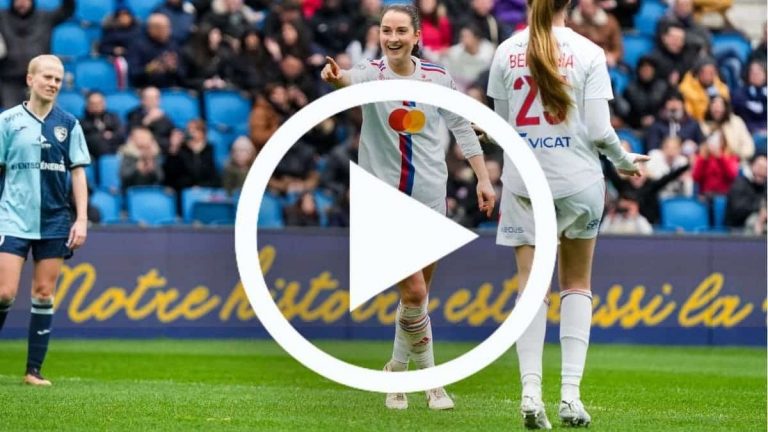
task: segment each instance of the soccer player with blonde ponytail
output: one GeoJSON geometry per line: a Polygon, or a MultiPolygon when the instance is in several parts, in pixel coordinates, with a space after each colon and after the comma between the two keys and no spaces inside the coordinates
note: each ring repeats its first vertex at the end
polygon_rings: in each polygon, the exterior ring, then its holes
{"type": "MultiPolygon", "coordinates": [[[[591,281],[592,258],[604,205],[605,188],[599,156],[603,154],[625,175],[641,175],[640,163],[648,160],[647,156],[627,153],[621,148],[619,139],[610,124],[608,101],[613,97],[603,49],[564,26],[569,0],[528,0],[530,26],[499,45],[491,66],[488,95],[494,99],[496,112],[508,121],[529,144],[547,177],[556,209],[559,242],[558,273],[560,292],[560,338],[562,354],[561,385],[559,416],[565,426],[588,426],[592,421],[581,400],[580,387],[589,341],[592,308],[591,281]]],[[[524,288],[532,265],[535,247],[535,227],[530,199],[520,176],[511,160],[505,156],[500,218],[496,244],[514,247],[520,286],[524,288]]],[[[528,429],[551,429],[542,396],[542,360],[548,305],[545,297],[533,321],[516,343],[522,386],[521,414],[528,429]]]]}

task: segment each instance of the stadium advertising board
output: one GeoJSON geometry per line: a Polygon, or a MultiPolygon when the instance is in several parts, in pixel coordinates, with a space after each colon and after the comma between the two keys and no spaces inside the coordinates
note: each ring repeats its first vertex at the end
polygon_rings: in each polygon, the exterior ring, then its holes
{"type": "MultiPolygon", "coordinates": [[[[54,329],[59,337],[266,337],[239,283],[231,230],[151,229],[93,229],[87,246],[66,263],[58,285],[54,329]]],[[[766,240],[725,237],[602,237],[598,241],[593,279],[594,290],[593,341],[602,342],[669,344],[714,344],[765,345],[766,339],[766,240]]],[[[398,294],[389,289],[349,314],[348,309],[348,240],[346,233],[333,230],[286,230],[260,232],[260,262],[276,303],[297,329],[308,337],[390,339],[398,294]]],[[[497,247],[490,232],[440,262],[430,298],[431,321],[442,339],[481,340],[491,333],[512,309],[518,288],[511,248],[497,247]]],[[[6,324],[6,337],[24,336],[29,314],[12,312],[6,324]]],[[[549,324],[555,326],[559,319],[559,296],[550,294],[549,324]]],[[[29,299],[19,298],[14,308],[20,312],[29,308],[29,299]]],[[[22,287],[28,284],[30,270],[26,268],[22,287]]],[[[558,338],[554,327],[547,337],[558,338]]]]}

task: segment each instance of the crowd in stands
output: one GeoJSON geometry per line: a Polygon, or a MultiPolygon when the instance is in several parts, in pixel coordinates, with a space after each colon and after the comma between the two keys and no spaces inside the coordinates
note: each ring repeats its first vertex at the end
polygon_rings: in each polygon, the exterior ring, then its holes
{"type": "MultiPolygon", "coordinates": [[[[94,163],[94,178],[102,177],[100,159],[117,158],[120,178],[107,192],[118,197],[132,186],[162,186],[174,191],[179,216],[184,213],[181,195],[190,188],[223,188],[235,200],[249,167],[275,130],[288,118],[311,101],[332,90],[318,79],[327,55],[348,69],[361,60],[380,57],[377,23],[384,0],[124,0],[98,14],[88,12],[104,2],[82,0],[9,0],[8,9],[0,11],[0,101],[4,110],[24,100],[26,64],[33,56],[53,50],[56,55],[55,29],[73,22],[89,35],[86,55],[65,56],[68,81],[64,90],[85,99],[80,118],[94,163]],[[174,112],[166,111],[163,100],[174,89],[183,89],[197,105],[194,113],[211,113],[204,95],[222,91],[239,91],[251,107],[246,123],[222,129],[203,114],[179,124],[174,112]],[[114,73],[114,88],[103,88],[78,78],[77,62],[84,57],[106,59],[114,73]],[[136,102],[128,109],[109,105],[113,94],[135,92],[136,102]]],[[[651,155],[642,178],[624,178],[606,164],[609,199],[602,231],[618,233],[645,233],[678,227],[667,218],[666,201],[685,198],[706,210],[700,229],[765,233],[766,135],[766,28],[759,41],[750,41],[726,17],[733,0],[639,0],[577,0],[567,24],[605,50],[614,89],[613,122],[628,149],[651,155]]],[[[353,109],[322,121],[293,146],[274,172],[267,196],[276,209],[263,225],[348,226],[348,161],[356,159],[361,111],[353,109]]],[[[489,105],[485,92],[489,67],[496,45],[526,25],[526,0],[415,0],[422,16],[422,56],[447,66],[459,89],[489,105]]],[[[496,218],[487,219],[477,212],[472,174],[446,133],[449,216],[469,227],[492,227],[496,218]]],[[[494,186],[500,189],[501,150],[488,142],[484,146],[494,186]]],[[[104,183],[92,181],[93,189],[104,183]]]]}

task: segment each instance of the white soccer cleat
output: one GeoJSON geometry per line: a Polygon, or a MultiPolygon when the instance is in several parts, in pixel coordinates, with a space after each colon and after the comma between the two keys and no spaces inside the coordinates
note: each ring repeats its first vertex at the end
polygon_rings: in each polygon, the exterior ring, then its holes
{"type": "Polygon", "coordinates": [[[583,403],[578,399],[567,401],[564,400],[560,402],[559,415],[562,422],[565,426],[580,427],[588,427],[591,422],[591,417],[585,409],[583,403]]]}
{"type": "MultiPolygon", "coordinates": [[[[406,394],[402,393],[387,393],[385,400],[385,405],[388,409],[399,410],[403,410],[408,408],[408,402],[406,394]]],[[[389,361],[385,366],[384,369],[385,372],[393,372],[391,368],[389,361]]]]}
{"type": "Polygon", "coordinates": [[[537,400],[530,396],[524,396],[520,408],[524,423],[524,426],[528,429],[540,429],[551,430],[552,426],[546,415],[544,403],[539,399],[537,400]]]}
{"type": "Polygon", "coordinates": [[[454,408],[454,402],[447,393],[444,388],[440,387],[426,391],[426,395],[429,408],[433,410],[446,410],[454,408]]]}

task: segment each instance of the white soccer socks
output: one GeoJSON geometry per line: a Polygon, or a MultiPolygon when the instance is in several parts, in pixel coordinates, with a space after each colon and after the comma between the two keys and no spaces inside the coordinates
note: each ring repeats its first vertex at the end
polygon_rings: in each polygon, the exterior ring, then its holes
{"type": "Polygon", "coordinates": [[[532,322],[516,343],[522,387],[523,387],[522,393],[523,397],[530,397],[535,400],[540,401],[542,397],[541,384],[542,386],[542,359],[546,328],[548,304],[543,301],[532,322]]]}
{"type": "Polygon", "coordinates": [[[590,292],[586,290],[569,290],[561,292],[561,305],[560,336],[562,359],[562,369],[561,373],[562,379],[561,396],[563,401],[572,401],[580,399],[579,386],[583,374],[589,342],[592,317],[592,297],[590,292]]]}
{"type": "MultiPolygon", "coordinates": [[[[431,323],[427,311],[428,297],[422,305],[415,307],[406,306],[401,303],[399,307],[400,314],[397,325],[408,344],[410,355],[416,365],[419,369],[434,367],[434,360],[431,323]]],[[[396,345],[397,343],[397,329],[396,331],[396,345]]]]}

